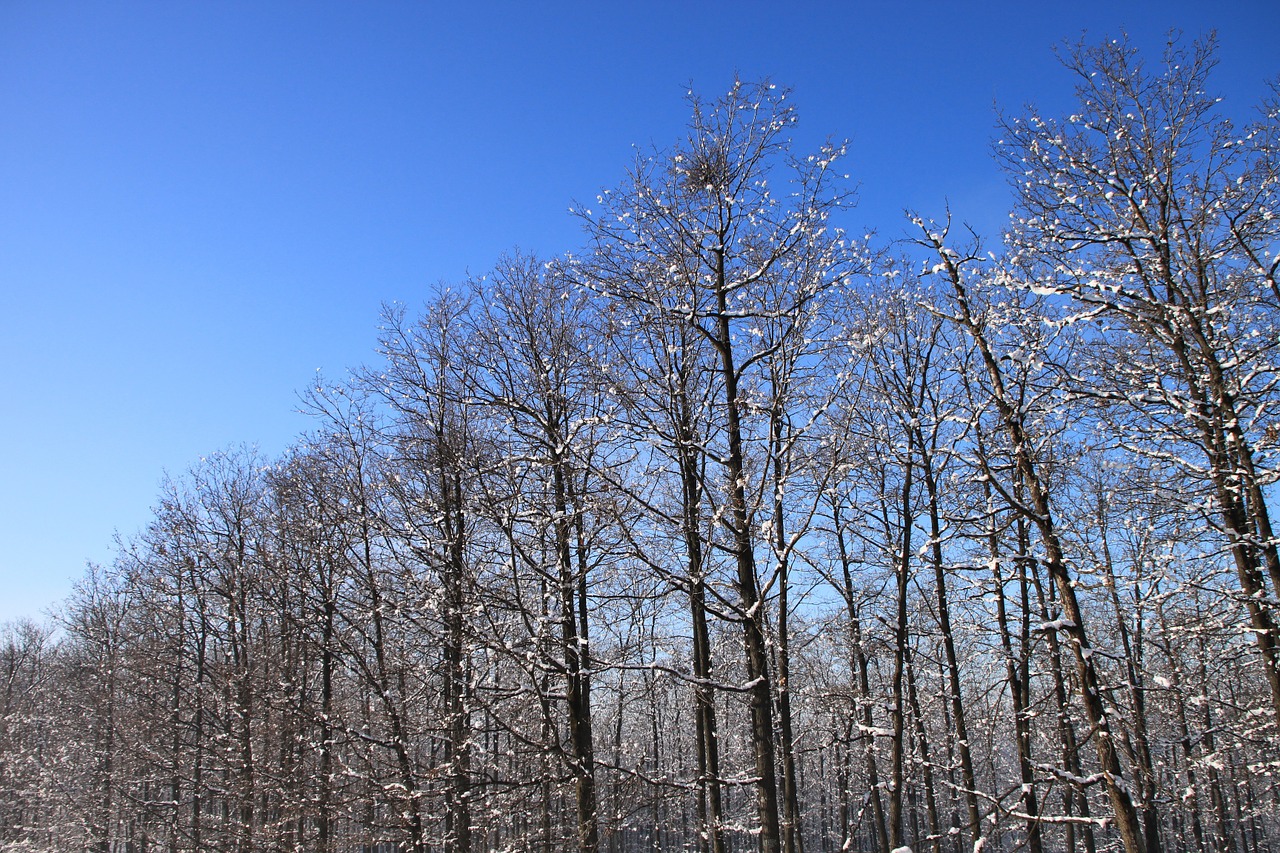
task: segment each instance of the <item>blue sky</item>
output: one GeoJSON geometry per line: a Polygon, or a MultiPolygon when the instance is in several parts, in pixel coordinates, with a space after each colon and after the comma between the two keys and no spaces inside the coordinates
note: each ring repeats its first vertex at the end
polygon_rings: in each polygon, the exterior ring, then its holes
{"type": "Polygon", "coordinates": [[[110,562],[116,531],[127,537],[147,522],[164,473],[179,474],[204,454],[244,441],[273,457],[309,426],[296,396],[320,368],[331,378],[374,358],[377,320],[382,302],[422,303],[435,286],[482,272],[514,247],[547,255],[577,249],[583,240],[567,208],[620,181],[637,147],[666,146],[682,131],[687,85],[713,98],[737,75],[793,86],[802,148],[830,136],[851,140],[848,168],[859,182],[861,202],[847,225],[891,237],[901,233],[903,207],[938,215],[948,201],[956,215],[992,235],[1003,221],[1008,194],[989,153],[997,107],[1014,114],[1032,100],[1051,114],[1069,109],[1071,82],[1052,52],[1064,42],[1128,34],[1154,61],[1172,27],[1192,38],[1216,28],[1222,48],[1215,84],[1231,113],[1246,116],[1280,66],[1280,2],[1038,3],[570,3],[76,2],[8,0],[0,5],[0,461],[0,621],[38,614],[66,595],[89,561],[110,562]]]}

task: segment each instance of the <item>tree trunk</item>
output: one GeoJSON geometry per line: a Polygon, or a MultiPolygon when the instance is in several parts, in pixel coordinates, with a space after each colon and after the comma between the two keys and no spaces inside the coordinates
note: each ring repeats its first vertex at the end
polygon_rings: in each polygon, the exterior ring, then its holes
{"type": "Polygon", "coordinates": [[[978,348],[990,385],[990,398],[997,410],[1011,445],[1017,473],[1029,496],[1030,519],[1038,529],[1044,550],[1046,567],[1058,590],[1065,617],[1064,628],[1075,656],[1085,716],[1093,730],[1093,737],[1106,788],[1125,853],[1146,853],[1138,815],[1131,797],[1102,699],[1102,685],[1092,658],[1094,651],[1089,644],[1083,616],[1075,591],[1075,585],[1067,566],[1047,490],[1033,458],[1023,419],[1010,400],[999,364],[982,327],[972,315],[967,292],[956,263],[938,239],[930,238],[951,283],[960,311],[960,321],[978,348]]]}
{"type": "Polygon", "coordinates": [[[931,452],[922,454],[922,466],[927,493],[931,541],[930,545],[931,559],[934,571],[939,623],[949,681],[947,694],[955,733],[955,742],[960,761],[961,779],[968,820],[969,842],[971,846],[977,844],[981,833],[981,817],[977,796],[976,779],[969,740],[962,690],[961,677],[951,623],[941,537],[941,514],[937,478],[933,468],[931,452]]]}
{"type": "Polygon", "coordinates": [[[840,498],[834,497],[832,503],[833,520],[841,566],[843,585],[841,592],[845,602],[850,629],[850,669],[855,682],[855,714],[858,718],[865,743],[864,755],[869,797],[871,803],[875,837],[878,843],[878,849],[884,853],[890,850],[887,821],[881,793],[875,747],[873,705],[869,683],[869,663],[863,646],[860,616],[855,597],[851,566],[852,560],[848,550],[845,531],[840,516],[840,498]]]}
{"type": "Polygon", "coordinates": [[[728,445],[727,469],[730,503],[730,522],[737,573],[737,589],[741,604],[749,698],[751,740],[754,751],[758,817],[760,822],[759,847],[761,853],[781,853],[781,838],[776,777],[776,757],[772,709],[773,695],[768,662],[768,647],[764,629],[764,602],[759,595],[750,518],[746,493],[746,473],[738,382],[738,366],[735,361],[728,305],[727,279],[723,250],[717,253],[716,301],[717,305],[715,346],[720,353],[728,445]]]}

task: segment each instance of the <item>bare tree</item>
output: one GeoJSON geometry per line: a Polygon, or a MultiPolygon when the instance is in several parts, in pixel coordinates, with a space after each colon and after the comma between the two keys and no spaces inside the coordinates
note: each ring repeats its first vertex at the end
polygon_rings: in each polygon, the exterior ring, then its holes
{"type": "Polygon", "coordinates": [[[1273,255],[1280,228],[1273,213],[1280,198],[1273,111],[1253,127],[1238,131],[1221,113],[1207,83],[1215,61],[1212,38],[1186,48],[1172,40],[1157,73],[1147,73],[1135,50],[1122,40],[1074,50],[1064,62],[1077,79],[1078,112],[1059,122],[1034,114],[1006,122],[1001,155],[1018,196],[1014,247],[1031,269],[1035,288],[1071,299],[1079,319],[1097,330],[1097,356],[1070,370],[1077,389],[1109,403],[1120,428],[1131,432],[1133,451],[1178,463],[1212,495],[1236,565],[1240,589],[1270,691],[1275,722],[1280,726],[1280,650],[1274,597],[1280,593],[1280,558],[1272,528],[1266,486],[1275,480],[1266,451],[1274,444],[1279,296],[1273,255]]]}
{"type": "Polygon", "coordinates": [[[1074,654],[1083,708],[1090,726],[1117,827],[1126,853],[1144,853],[1145,847],[1139,820],[1120,758],[1119,746],[1103,703],[1104,688],[1089,640],[1084,616],[1066,558],[1051,495],[1051,480],[1046,476],[1041,438],[1034,429],[1034,419],[1043,413],[1011,383],[1008,372],[1028,360],[1044,361],[1035,351],[1039,317],[1032,313],[1030,324],[1010,328],[1030,334],[1016,341],[1011,350],[998,349],[992,335],[993,321],[971,297],[972,282],[966,269],[979,260],[975,252],[962,256],[947,245],[947,230],[931,230],[922,222],[922,243],[937,254],[937,270],[952,287],[953,321],[971,337],[978,354],[973,381],[982,383],[980,393],[994,411],[995,429],[1007,443],[1012,465],[1012,482],[1002,482],[988,455],[980,456],[984,480],[999,489],[1002,499],[1037,528],[1044,551],[1045,565],[1057,588],[1063,613],[1061,624],[1074,654]]]}
{"type": "Polygon", "coordinates": [[[693,115],[687,140],[670,152],[639,159],[624,187],[600,197],[601,216],[583,211],[594,251],[587,276],[605,297],[651,306],[668,322],[677,322],[697,333],[714,350],[717,417],[722,424],[716,452],[717,516],[729,539],[722,547],[734,564],[737,618],[743,629],[761,849],[767,853],[799,847],[794,830],[799,812],[794,781],[784,764],[784,800],[780,806],[777,780],[778,752],[774,730],[775,673],[770,664],[765,611],[768,580],[763,589],[757,559],[757,519],[767,478],[752,464],[753,440],[766,440],[759,457],[769,459],[768,420],[758,433],[754,414],[769,411],[757,375],[798,336],[815,304],[847,275],[847,247],[827,219],[843,200],[833,166],[841,151],[831,146],[804,161],[790,161],[786,132],[796,119],[782,92],[771,85],[734,83],[727,95],[710,104],[691,96],[693,115]],[[776,195],[768,182],[781,164],[786,164],[791,197],[776,195]],[[668,289],[681,296],[673,305],[657,295],[668,289]]]}
{"type": "Polygon", "coordinates": [[[568,743],[563,755],[574,783],[578,850],[589,853],[599,847],[599,822],[591,691],[594,664],[590,642],[592,569],[611,551],[605,480],[594,473],[604,460],[601,445],[609,407],[588,356],[596,330],[585,295],[553,265],[545,265],[530,257],[512,256],[497,267],[480,292],[472,329],[477,372],[474,396],[502,425],[503,463],[514,490],[506,503],[492,507],[511,553],[511,572],[527,572],[533,583],[518,605],[539,645],[540,665],[562,683],[568,743]],[[553,646],[544,632],[553,624],[558,632],[553,646]]]}

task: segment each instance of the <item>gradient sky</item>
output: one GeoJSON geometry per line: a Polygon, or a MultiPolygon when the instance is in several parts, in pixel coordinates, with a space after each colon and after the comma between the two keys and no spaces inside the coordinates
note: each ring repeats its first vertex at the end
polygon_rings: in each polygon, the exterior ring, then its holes
{"type": "Polygon", "coordinates": [[[127,537],[146,524],[164,473],[179,475],[202,455],[238,443],[256,444],[269,459],[309,427],[296,396],[320,368],[331,378],[375,358],[377,316],[384,301],[421,304],[436,285],[483,272],[514,247],[546,255],[575,250],[584,241],[568,207],[620,182],[636,151],[673,142],[686,122],[685,88],[715,97],[738,75],[793,87],[802,149],[829,136],[851,140],[848,168],[860,183],[861,202],[848,225],[890,238],[903,233],[903,207],[939,216],[945,207],[990,235],[1002,226],[1008,195],[990,154],[997,108],[1014,114],[1033,101],[1052,115],[1070,109],[1071,80],[1055,59],[1054,46],[1126,33],[1155,61],[1172,27],[1192,38],[1216,29],[1222,50],[1214,83],[1230,113],[1246,118],[1280,68],[1280,2],[938,2],[718,3],[76,2],[4,0],[0,4],[0,525],[0,621],[39,615],[66,595],[89,561],[111,562],[116,534],[127,537]]]}

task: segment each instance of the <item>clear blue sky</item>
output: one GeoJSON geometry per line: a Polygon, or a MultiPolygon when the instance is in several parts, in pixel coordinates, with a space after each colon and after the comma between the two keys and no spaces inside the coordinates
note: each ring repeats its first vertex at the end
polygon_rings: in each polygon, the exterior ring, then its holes
{"type": "Polygon", "coordinates": [[[178,475],[202,454],[245,441],[272,457],[308,426],[295,396],[320,367],[331,377],[373,357],[380,304],[420,304],[435,285],[483,271],[514,246],[547,255],[578,248],[582,239],[567,207],[619,182],[636,146],[668,145],[684,126],[686,84],[712,97],[736,74],[794,86],[802,145],[831,136],[852,140],[849,168],[861,184],[861,204],[850,224],[897,236],[904,206],[938,214],[948,200],[957,215],[992,233],[1003,223],[1007,192],[989,155],[996,105],[1012,113],[1031,100],[1053,113],[1068,108],[1071,82],[1053,56],[1055,44],[1127,32],[1154,60],[1171,27],[1193,36],[1217,29],[1222,57],[1215,85],[1243,116],[1280,68],[1279,2],[827,2],[558,3],[82,2],[6,0],[0,4],[0,497],[0,621],[39,613],[65,595],[88,561],[110,562],[115,531],[127,536],[146,523],[165,470],[178,475]]]}

